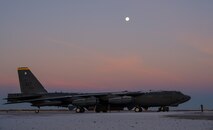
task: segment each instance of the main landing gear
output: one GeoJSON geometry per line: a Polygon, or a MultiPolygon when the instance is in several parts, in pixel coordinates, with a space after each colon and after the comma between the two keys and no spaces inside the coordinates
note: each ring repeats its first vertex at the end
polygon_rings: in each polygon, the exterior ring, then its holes
{"type": "Polygon", "coordinates": [[[136,112],[148,111],[148,107],[144,107],[136,106],[134,109],[135,113],[136,112]]]}
{"type": "Polygon", "coordinates": [[[142,108],[140,107],[135,107],[134,110],[136,112],[142,112],[142,108]]]}
{"type": "Polygon", "coordinates": [[[104,106],[98,105],[96,106],[95,106],[94,110],[96,113],[100,113],[101,111],[105,113],[108,111],[108,106],[102,105],[104,106]]]}
{"type": "Polygon", "coordinates": [[[164,112],[168,112],[169,111],[169,107],[163,106],[164,107],[160,107],[158,110],[158,112],[162,112],[160,111],[164,112]]]}
{"type": "Polygon", "coordinates": [[[86,110],[82,107],[77,107],[75,111],[77,112],[75,113],[84,113],[85,111],[86,110]]]}

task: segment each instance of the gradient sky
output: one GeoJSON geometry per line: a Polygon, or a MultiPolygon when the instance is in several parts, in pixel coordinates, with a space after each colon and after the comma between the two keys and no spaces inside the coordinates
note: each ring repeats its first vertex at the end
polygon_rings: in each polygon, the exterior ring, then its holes
{"type": "Polygon", "coordinates": [[[213,105],[212,101],[213,95],[213,1],[207,0],[143,0],[107,0],[103,1],[97,0],[82,1],[60,0],[40,0],[34,1],[20,0],[16,1],[8,0],[0,0],[0,91],[0,98],[6,97],[7,93],[20,92],[17,74],[17,67],[22,66],[28,66],[43,84],[48,91],[78,91],[85,92],[116,91],[127,90],[132,91],[141,90],[145,91],[152,90],[177,90],[182,92],[191,96],[192,100],[182,105],[194,108],[198,108],[201,103],[212,109],[213,105]],[[130,17],[130,22],[125,21],[126,16],[130,17]]]}

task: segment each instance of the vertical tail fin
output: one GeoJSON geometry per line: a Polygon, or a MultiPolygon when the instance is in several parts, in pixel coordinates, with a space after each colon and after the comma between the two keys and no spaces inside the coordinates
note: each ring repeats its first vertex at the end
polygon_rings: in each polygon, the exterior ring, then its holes
{"type": "Polygon", "coordinates": [[[18,70],[19,81],[20,83],[21,93],[32,94],[43,93],[47,93],[47,90],[45,90],[41,83],[39,81],[33,74],[28,67],[19,67],[18,70]]]}

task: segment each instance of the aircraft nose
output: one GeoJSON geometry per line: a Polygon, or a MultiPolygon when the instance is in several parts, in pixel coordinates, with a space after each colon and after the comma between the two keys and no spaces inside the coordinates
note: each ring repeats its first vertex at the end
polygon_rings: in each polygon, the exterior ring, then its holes
{"type": "Polygon", "coordinates": [[[185,95],[185,101],[187,101],[191,99],[191,97],[187,95],[185,95]]]}

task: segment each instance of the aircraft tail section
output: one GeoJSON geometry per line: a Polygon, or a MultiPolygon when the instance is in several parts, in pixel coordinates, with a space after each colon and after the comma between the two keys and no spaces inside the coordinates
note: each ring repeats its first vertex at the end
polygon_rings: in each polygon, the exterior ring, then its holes
{"type": "Polygon", "coordinates": [[[28,67],[19,67],[18,69],[18,73],[20,85],[21,93],[28,94],[32,94],[47,93],[47,89],[46,91],[45,89],[39,81],[33,74],[28,67]]]}

